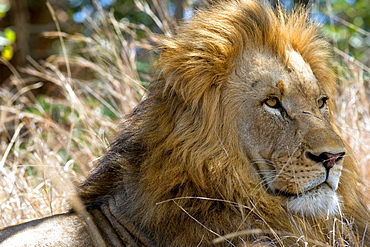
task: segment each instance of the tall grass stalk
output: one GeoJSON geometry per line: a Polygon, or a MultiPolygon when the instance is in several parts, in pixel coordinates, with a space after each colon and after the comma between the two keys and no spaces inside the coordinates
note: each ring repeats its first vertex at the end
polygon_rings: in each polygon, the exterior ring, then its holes
{"type": "Polygon", "coordinates": [[[118,127],[120,118],[130,112],[144,95],[146,80],[150,77],[148,72],[137,68],[139,52],[145,56],[150,45],[147,39],[139,39],[136,34],[138,29],[148,35],[150,31],[145,27],[126,22],[119,22],[97,5],[99,20],[89,20],[86,27],[91,32],[90,36],[65,34],[59,31],[44,34],[51,38],[59,38],[65,50],[61,56],[52,56],[46,61],[39,63],[30,59],[30,66],[20,71],[27,76],[22,76],[13,68],[14,74],[9,82],[0,91],[0,227],[14,224],[66,211],[69,207],[69,200],[75,196],[75,185],[79,183],[93,167],[95,162],[104,152],[118,127]],[[44,96],[36,95],[35,90],[39,90],[47,83],[48,92],[44,96]]]}

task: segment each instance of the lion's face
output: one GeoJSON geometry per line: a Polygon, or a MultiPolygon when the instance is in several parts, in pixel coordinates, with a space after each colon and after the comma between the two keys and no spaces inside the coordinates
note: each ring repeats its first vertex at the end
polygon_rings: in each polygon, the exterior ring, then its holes
{"type": "Polygon", "coordinates": [[[298,215],[318,217],[337,212],[340,206],[340,199],[336,193],[340,179],[342,168],[342,159],[345,153],[344,145],[340,137],[336,134],[331,125],[328,103],[328,95],[320,86],[310,67],[296,51],[287,51],[288,60],[284,62],[269,54],[254,53],[251,60],[251,53],[246,54],[231,76],[232,85],[237,85],[234,89],[240,100],[237,105],[240,110],[237,121],[242,146],[249,161],[255,168],[268,192],[273,195],[282,197],[289,211],[298,215]]]}

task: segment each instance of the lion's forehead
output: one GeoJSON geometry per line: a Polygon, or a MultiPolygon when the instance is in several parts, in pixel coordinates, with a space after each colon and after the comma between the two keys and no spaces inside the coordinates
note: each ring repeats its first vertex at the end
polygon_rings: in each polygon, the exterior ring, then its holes
{"type": "Polygon", "coordinates": [[[287,63],[286,65],[288,69],[292,72],[294,76],[294,80],[286,80],[284,84],[285,84],[287,88],[294,86],[290,84],[298,85],[297,84],[298,82],[299,86],[299,87],[303,88],[306,92],[316,92],[320,93],[320,89],[316,78],[310,66],[307,62],[305,62],[303,58],[300,54],[293,50],[287,50],[286,53],[287,59],[287,63]]]}
{"type": "Polygon", "coordinates": [[[279,91],[296,95],[299,92],[303,93],[305,97],[312,95],[316,95],[321,94],[321,90],[319,83],[310,66],[299,53],[293,50],[286,50],[286,59],[279,58],[269,53],[249,53],[243,54],[243,60],[237,70],[236,76],[240,79],[244,76],[249,79],[250,83],[254,85],[256,81],[260,81],[259,88],[266,89],[273,87],[279,89],[279,91]]]}

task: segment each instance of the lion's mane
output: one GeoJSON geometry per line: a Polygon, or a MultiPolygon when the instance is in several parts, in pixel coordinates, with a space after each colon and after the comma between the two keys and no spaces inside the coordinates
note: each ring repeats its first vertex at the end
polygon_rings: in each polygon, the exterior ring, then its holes
{"type": "MultiPolygon", "coordinates": [[[[290,47],[298,52],[309,65],[321,85],[332,99],[336,78],[328,63],[329,54],[327,42],[321,37],[317,25],[308,21],[308,11],[301,9],[288,13],[280,9],[276,11],[270,7],[253,0],[245,1],[234,0],[217,3],[209,9],[199,12],[172,37],[161,37],[160,55],[156,64],[157,76],[150,86],[148,95],[124,122],[122,130],[106,155],[99,161],[99,165],[80,188],[80,196],[90,209],[98,207],[115,195],[117,211],[144,232],[160,246],[191,246],[202,240],[207,243],[218,236],[234,232],[251,230],[240,237],[248,241],[256,241],[263,236],[287,243],[306,241],[313,243],[331,243],[343,241],[352,241],[353,245],[370,241],[366,228],[370,217],[362,198],[361,185],[356,167],[351,155],[344,157],[344,168],[338,191],[343,205],[341,215],[324,219],[307,219],[291,215],[283,205],[279,197],[269,194],[254,169],[246,158],[241,147],[235,120],[236,104],[227,92],[229,74],[237,67],[244,64],[239,59],[243,52],[256,51],[268,51],[283,61],[287,60],[285,51],[290,47]]],[[[261,66],[261,70],[269,69],[261,66]]]]}

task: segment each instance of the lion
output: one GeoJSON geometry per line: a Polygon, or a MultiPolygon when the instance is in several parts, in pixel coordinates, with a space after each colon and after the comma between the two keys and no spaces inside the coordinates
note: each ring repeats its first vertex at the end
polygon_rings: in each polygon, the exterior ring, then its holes
{"type": "Polygon", "coordinates": [[[350,148],[341,137],[334,123],[333,116],[336,76],[329,65],[330,45],[322,38],[319,27],[308,18],[310,12],[302,8],[289,12],[281,8],[274,9],[267,4],[256,0],[215,1],[210,8],[198,12],[172,37],[161,37],[160,54],[154,65],[157,73],[149,88],[147,96],[124,121],[122,129],[96,167],[78,189],[80,198],[97,230],[93,232],[74,209],[67,213],[7,228],[1,231],[2,246],[90,246],[94,243],[99,246],[281,246],[370,246],[370,234],[368,228],[370,216],[362,191],[362,183],[350,148]]]}

